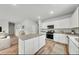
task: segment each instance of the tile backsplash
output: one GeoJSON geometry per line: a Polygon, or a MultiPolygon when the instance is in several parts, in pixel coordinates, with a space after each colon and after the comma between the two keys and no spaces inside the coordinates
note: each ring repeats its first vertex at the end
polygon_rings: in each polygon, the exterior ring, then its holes
{"type": "Polygon", "coordinates": [[[77,35],[78,33],[79,35],[79,27],[75,27],[77,28],[68,28],[60,29],[56,29],[55,32],[60,32],[71,33],[73,29],[77,35]]]}

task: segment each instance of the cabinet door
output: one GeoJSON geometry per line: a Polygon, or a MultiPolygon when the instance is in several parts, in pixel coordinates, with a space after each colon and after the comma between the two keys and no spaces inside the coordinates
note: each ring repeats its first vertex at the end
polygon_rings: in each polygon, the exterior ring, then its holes
{"type": "Polygon", "coordinates": [[[18,45],[19,43],[18,48],[18,53],[20,54],[24,54],[24,41],[20,39],[19,38],[18,45]]]}
{"type": "Polygon", "coordinates": [[[66,44],[68,44],[68,40],[65,34],[54,34],[54,41],[66,44]]]}
{"type": "Polygon", "coordinates": [[[38,44],[40,42],[38,41],[39,39],[37,36],[34,40],[34,47],[33,51],[34,49],[33,53],[35,54],[39,49],[38,45],[39,46],[38,44]]]}
{"type": "Polygon", "coordinates": [[[70,28],[70,22],[71,24],[70,18],[64,18],[66,19],[62,19],[58,21],[54,21],[54,27],[57,28],[70,28]]]}
{"type": "Polygon", "coordinates": [[[41,35],[43,36],[39,36],[39,49],[42,48],[45,44],[45,35],[41,35]]]}
{"type": "Polygon", "coordinates": [[[25,54],[34,54],[34,42],[35,38],[33,38],[31,39],[25,40],[25,49],[24,47],[25,51],[25,54]]]}
{"type": "Polygon", "coordinates": [[[58,34],[54,34],[54,41],[60,42],[59,41],[59,35],[58,34]]]}
{"type": "Polygon", "coordinates": [[[30,54],[30,39],[26,40],[25,39],[24,46],[24,52],[26,55],[30,54]]]}
{"type": "Polygon", "coordinates": [[[34,54],[34,42],[35,38],[33,38],[29,40],[30,42],[29,43],[29,48],[30,46],[29,50],[30,48],[30,53],[28,54],[34,54]]]}
{"type": "Polygon", "coordinates": [[[69,54],[79,54],[79,50],[77,46],[69,39],[69,54]]]}
{"type": "Polygon", "coordinates": [[[59,34],[60,37],[59,38],[60,41],[59,42],[66,44],[68,44],[68,40],[66,35],[64,34],[59,34]]]}

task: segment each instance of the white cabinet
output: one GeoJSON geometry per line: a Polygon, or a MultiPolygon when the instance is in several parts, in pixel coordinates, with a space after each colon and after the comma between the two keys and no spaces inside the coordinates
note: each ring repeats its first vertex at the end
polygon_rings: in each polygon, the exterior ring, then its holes
{"type": "Polygon", "coordinates": [[[35,38],[30,39],[26,40],[25,41],[25,49],[24,47],[25,51],[25,54],[36,54],[34,53],[38,51],[38,37],[35,38]]]}
{"type": "Polygon", "coordinates": [[[57,41],[58,43],[59,39],[59,34],[54,33],[54,41],[57,41]]]}
{"type": "MultiPolygon", "coordinates": [[[[24,54],[24,41],[20,39],[19,38],[18,45],[19,43],[18,48],[18,53],[20,54],[24,54]]],[[[27,44],[28,44],[28,43],[27,42],[27,44]]]]}
{"type": "Polygon", "coordinates": [[[32,51],[30,51],[32,47],[31,47],[30,43],[32,43],[32,40],[29,41],[29,38],[27,41],[23,41],[25,42],[20,44],[24,44],[24,49],[23,47],[24,51],[24,54],[31,54],[32,51]],[[27,45],[28,45],[28,46],[27,47],[27,45]]]}
{"type": "Polygon", "coordinates": [[[19,52],[18,50],[19,54],[32,54],[33,52],[32,48],[33,50],[33,40],[32,39],[28,40],[30,39],[26,40],[19,39],[19,46],[18,44],[19,48],[19,52]],[[30,43],[31,43],[31,44],[30,45],[30,43]]]}
{"type": "Polygon", "coordinates": [[[25,54],[34,54],[34,48],[33,50],[34,46],[34,38],[26,40],[25,39],[25,44],[24,42],[25,46],[24,50],[25,48],[25,54]]]}
{"type": "Polygon", "coordinates": [[[39,38],[37,36],[35,39],[34,37],[34,41],[33,45],[34,43],[33,49],[33,53],[37,52],[39,48],[39,38]]]}
{"type": "Polygon", "coordinates": [[[68,42],[67,35],[58,33],[54,33],[54,41],[59,42],[64,44],[68,44],[68,42]]]}
{"type": "Polygon", "coordinates": [[[39,49],[45,45],[45,37],[46,39],[45,35],[43,35],[39,37],[39,49]]]}
{"type": "Polygon", "coordinates": [[[79,27],[79,16],[78,18],[79,14],[79,9],[78,7],[72,15],[71,20],[71,25],[72,29],[74,27],[79,27]]]}
{"type": "Polygon", "coordinates": [[[28,39],[25,40],[19,39],[19,52],[18,50],[19,54],[26,54],[27,55],[32,54],[32,55],[36,53],[39,49],[45,45],[45,35],[40,35],[42,36],[39,36],[28,39]]]}
{"type": "Polygon", "coordinates": [[[71,39],[69,39],[69,54],[79,54],[79,49],[74,43],[74,41],[73,43],[71,39]]]}
{"type": "Polygon", "coordinates": [[[71,20],[70,22],[70,17],[66,18],[62,18],[64,19],[54,21],[54,27],[57,28],[70,28],[71,26],[70,27],[71,20]]]}

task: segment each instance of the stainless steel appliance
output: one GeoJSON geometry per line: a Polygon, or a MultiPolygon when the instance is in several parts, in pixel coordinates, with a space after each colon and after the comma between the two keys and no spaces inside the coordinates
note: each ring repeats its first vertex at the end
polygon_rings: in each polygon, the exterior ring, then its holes
{"type": "Polygon", "coordinates": [[[46,34],[46,38],[53,39],[53,35],[54,31],[53,28],[54,30],[54,25],[49,25],[47,26],[48,30],[46,34]]]}
{"type": "Polygon", "coordinates": [[[53,32],[49,31],[46,33],[46,38],[53,39],[53,32]]]}

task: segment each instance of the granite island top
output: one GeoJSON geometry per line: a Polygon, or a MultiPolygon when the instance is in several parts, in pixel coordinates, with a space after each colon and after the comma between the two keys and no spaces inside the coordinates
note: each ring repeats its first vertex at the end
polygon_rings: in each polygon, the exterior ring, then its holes
{"type": "Polygon", "coordinates": [[[34,38],[39,36],[43,36],[40,34],[30,34],[28,35],[20,35],[19,38],[23,40],[26,40],[34,38]]]}

